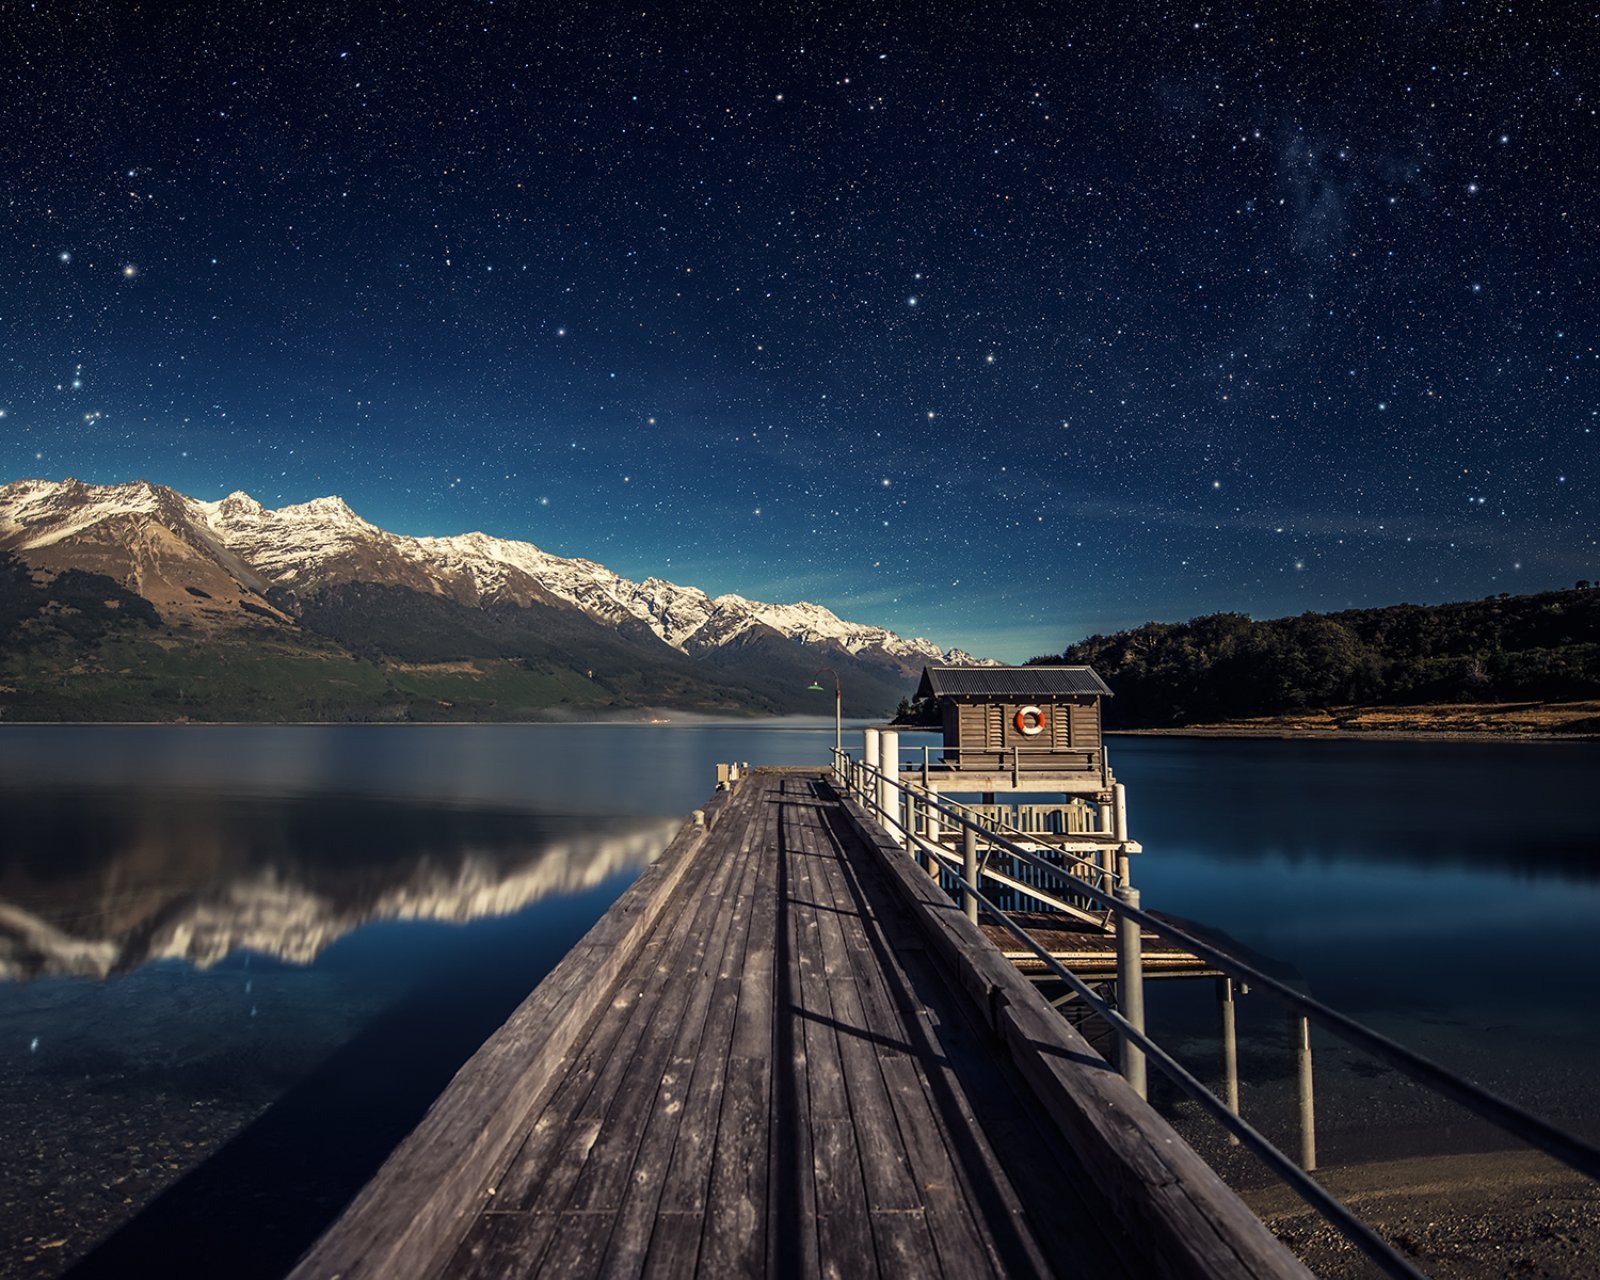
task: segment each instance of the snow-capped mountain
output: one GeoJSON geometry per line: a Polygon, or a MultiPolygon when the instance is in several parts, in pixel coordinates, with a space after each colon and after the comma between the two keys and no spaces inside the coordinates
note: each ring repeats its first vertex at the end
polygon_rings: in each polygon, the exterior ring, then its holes
{"type": "MultiPolygon", "coordinates": [[[[326,616],[334,609],[344,643],[356,609],[372,609],[372,599],[358,606],[350,593],[372,588],[405,592],[495,617],[531,610],[544,622],[573,613],[632,645],[669,650],[690,659],[753,667],[782,658],[769,644],[781,638],[808,659],[855,661],[875,679],[915,679],[924,663],[979,663],[968,654],[867,624],[852,622],[815,603],[771,604],[732,594],[718,596],[653,577],[634,582],[591,560],[554,556],[529,543],[470,533],[449,537],[413,537],[391,533],[362,518],[337,496],[271,510],[241,491],[215,502],[197,500],[146,481],[104,487],[68,481],[22,480],[0,487],[0,553],[10,552],[37,573],[56,574],[71,570],[105,576],[153,605],[163,621],[213,631],[239,625],[333,626],[326,616]]],[[[563,640],[563,661],[595,678],[576,632],[563,640]]],[[[459,632],[464,621],[453,615],[448,625],[459,632]]],[[[401,608],[393,597],[384,596],[384,607],[401,608]]]]}
{"type": "Polygon", "coordinates": [[[845,621],[824,606],[806,602],[773,605],[729,593],[718,597],[652,577],[636,583],[589,559],[556,557],[531,544],[472,533],[449,537],[413,537],[389,533],[363,519],[335,495],[271,510],[241,491],[215,502],[199,501],[145,481],[113,486],[95,486],[69,481],[20,481],[0,488],[0,548],[26,553],[53,547],[107,522],[143,516],[188,526],[204,542],[225,550],[272,585],[290,589],[339,581],[392,581],[478,602],[557,597],[611,624],[635,617],[676,650],[728,642],[752,626],[763,625],[803,643],[831,643],[854,655],[868,649],[911,661],[945,663],[977,661],[959,650],[946,650],[923,638],[905,639],[882,627],[845,621]]]}

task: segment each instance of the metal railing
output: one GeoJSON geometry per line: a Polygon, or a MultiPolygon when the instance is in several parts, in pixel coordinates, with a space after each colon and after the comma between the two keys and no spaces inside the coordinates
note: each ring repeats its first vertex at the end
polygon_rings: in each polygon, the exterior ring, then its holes
{"type": "MultiPolygon", "coordinates": [[[[985,880],[999,878],[976,857],[978,841],[1062,877],[1072,873],[1051,865],[962,806],[937,797],[915,782],[838,751],[833,758],[835,781],[911,855],[933,860],[958,886],[965,915],[975,922],[980,905],[1111,1028],[1118,1042],[1119,1069],[1143,1097],[1147,1061],[1210,1115],[1388,1275],[1411,1278],[1424,1274],[1308,1174],[1315,1154],[1306,1144],[1309,1109],[1309,1024],[1316,1025],[1385,1062],[1413,1080],[1591,1179],[1600,1180],[1600,1149],[1466,1079],[1173,924],[1140,909],[1138,891],[1127,885],[1125,871],[1111,889],[1074,877],[1073,894],[1098,904],[1114,924],[1117,943],[1117,1004],[1113,1004],[1054,957],[984,892],[985,880]],[[1236,1099],[1231,1107],[1146,1034],[1143,1017],[1142,934],[1145,930],[1176,943],[1228,976],[1268,995],[1291,1012],[1301,1052],[1302,1167],[1238,1115],[1236,1099]],[[963,832],[961,855],[928,837],[919,810],[963,832]]],[[[1049,904],[1052,900],[1025,886],[1015,886],[1049,904]]]]}
{"type": "MultiPolygon", "coordinates": [[[[1036,745],[1018,743],[989,747],[942,745],[921,747],[921,766],[924,771],[958,775],[963,772],[1010,772],[1024,775],[1046,768],[1053,772],[1065,771],[1077,775],[1107,777],[1108,757],[1104,746],[1057,746],[1042,742],[1036,745]]],[[[918,726],[907,726],[907,732],[917,733],[938,731],[918,726]]]]}

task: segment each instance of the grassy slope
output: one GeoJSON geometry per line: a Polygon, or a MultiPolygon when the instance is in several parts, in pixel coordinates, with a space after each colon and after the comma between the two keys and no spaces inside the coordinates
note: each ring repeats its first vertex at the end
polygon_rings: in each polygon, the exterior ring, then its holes
{"type": "MultiPolygon", "coordinates": [[[[725,715],[828,711],[806,688],[810,667],[798,657],[774,671],[768,661],[695,662],[644,631],[626,636],[564,608],[472,608],[399,588],[355,584],[333,589],[309,600],[280,602],[301,614],[297,629],[253,615],[226,631],[202,632],[167,622],[144,600],[98,574],[66,573],[41,586],[15,561],[0,560],[0,718],[15,721],[169,720],[246,721],[503,720],[642,715],[647,709],[666,708],[725,715]]],[[[862,712],[881,713],[906,691],[858,681],[857,695],[877,699],[862,712]]]]}

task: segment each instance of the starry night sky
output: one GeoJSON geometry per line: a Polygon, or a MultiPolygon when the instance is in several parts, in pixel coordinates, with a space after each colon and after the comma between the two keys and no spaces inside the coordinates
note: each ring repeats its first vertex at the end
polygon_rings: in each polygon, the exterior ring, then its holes
{"type": "Polygon", "coordinates": [[[207,499],[241,488],[274,506],[336,491],[376,524],[409,534],[482,530],[719,592],[820,601],[849,616],[1010,660],[1053,650],[1089,632],[1231,608],[1258,615],[1537,589],[1600,576],[1600,187],[1600,13],[1563,5],[881,5],[551,6],[547,5],[7,4],[1,38],[0,478],[150,479],[207,499]]]}

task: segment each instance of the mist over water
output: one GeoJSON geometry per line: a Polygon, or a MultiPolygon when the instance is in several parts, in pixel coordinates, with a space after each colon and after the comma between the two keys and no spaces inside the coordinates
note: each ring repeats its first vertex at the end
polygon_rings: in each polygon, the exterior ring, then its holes
{"type": "MultiPolygon", "coordinates": [[[[97,727],[0,729],[0,1023],[0,1139],[15,1156],[0,1166],[0,1275],[47,1276],[90,1254],[82,1274],[125,1274],[183,1241],[195,1272],[279,1275],[412,1125],[458,1067],[632,880],[711,791],[717,761],[822,765],[833,740],[831,719],[814,723],[373,727],[97,727]]],[[[1586,798],[1600,761],[1595,745],[1244,742],[1125,738],[1112,740],[1112,763],[1129,790],[1130,832],[1146,846],[1133,867],[1147,906],[1209,923],[1301,975],[1314,994],[1543,1111],[1597,1114],[1585,1066],[1600,1045],[1594,1022],[1600,967],[1580,943],[1600,927],[1600,812],[1586,798]]],[[[1210,983],[1153,985],[1151,1022],[1202,1066],[1214,1053],[1210,983]]],[[[1240,1000],[1242,1054],[1261,1082],[1247,1097],[1266,1117],[1284,1077],[1280,1015],[1253,996],[1240,1000]]],[[[1329,1152],[1351,1151],[1364,1122],[1340,1091],[1363,1074],[1328,1046],[1318,1046],[1329,1152]]]]}

